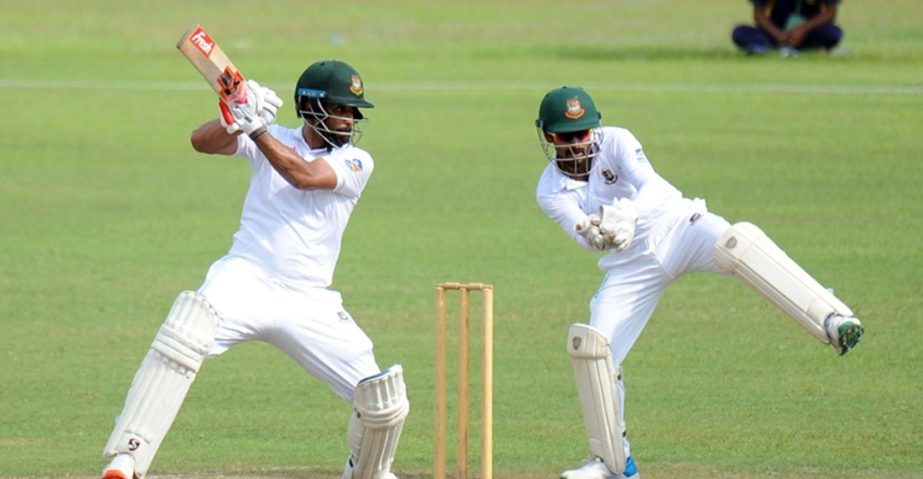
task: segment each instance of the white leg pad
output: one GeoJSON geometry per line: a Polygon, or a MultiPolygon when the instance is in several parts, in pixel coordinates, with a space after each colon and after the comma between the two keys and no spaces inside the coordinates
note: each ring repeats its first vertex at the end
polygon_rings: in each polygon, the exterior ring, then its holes
{"type": "Polygon", "coordinates": [[[791,259],[758,227],[750,223],[742,222],[734,225],[719,238],[714,250],[717,264],[725,271],[737,276],[794,319],[817,339],[826,344],[830,343],[824,324],[827,317],[834,313],[846,316],[853,316],[851,309],[820,284],[791,259]]]}
{"type": "Polygon", "coordinates": [[[144,477],[158,448],[176,416],[191,385],[214,340],[219,322],[218,315],[202,296],[192,291],[184,291],[177,298],[134,377],[122,411],[117,419],[115,428],[104,450],[104,458],[120,453],[130,453],[134,460],[136,477],[144,477]]]}
{"type": "Polygon", "coordinates": [[[354,393],[354,411],[349,424],[348,435],[351,451],[344,474],[343,479],[382,479],[391,477],[390,472],[404,421],[409,412],[409,403],[407,398],[401,365],[394,365],[378,375],[362,380],[358,385],[354,393]]]}
{"type": "Polygon", "coordinates": [[[584,324],[573,324],[569,331],[568,349],[573,367],[591,453],[601,458],[613,475],[621,475],[625,468],[626,460],[622,439],[626,430],[622,418],[616,385],[618,378],[617,370],[614,366],[608,340],[594,328],[584,324]]]}

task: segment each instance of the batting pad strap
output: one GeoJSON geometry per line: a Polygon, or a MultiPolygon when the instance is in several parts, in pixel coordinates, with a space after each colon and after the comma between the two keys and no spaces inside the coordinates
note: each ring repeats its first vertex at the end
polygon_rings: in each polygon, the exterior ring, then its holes
{"type": "Polygon", "coordinates": [[[851,309],[832,294],[784,253],[759,227],[743,221],[734,225],[719,238],[714,251],[716,263],[725,271],[737,276],[775,305],[792,317],[817,339],[825,344],[830,342],[823,324],[827,317],[834,313],[849,316],[853,315],[851,309]]]}
{"type": "Polygon", "coordinates": [[[140,477],[144,476],[173,421],[214,339],[220,321],[216,312],[200,294],[186,290],[179,295],[135,375],[123,409],[116,421],[116,425],[104,450],[104,456],[109,457],[119,453],[131,454],[135,464],[135,474],[140,477]]]}
{"type": "Polygon", "coordinates": [[[608,469],[615,475],[621,475],[625,468],[626,460],[622,439],[625,433],[616,384],[620,376],[618,370],[614,366],[608,340],[594,328],[584,324],[574,324],[569,328],[568,351],[570,355],[591,453],[603,459],[608,469]]]}
{"type": "Polygon", "coordinates": [[[363,380],[358,384],[354,393],[354,413],[350,422],[348,434],[352,453],[346,468],[344,479],[378,479],[386,476],[391,468],[404,421],[409,412],[409,402],[407,398],[401,365],[395,365],[380,374],[363,380]]]}

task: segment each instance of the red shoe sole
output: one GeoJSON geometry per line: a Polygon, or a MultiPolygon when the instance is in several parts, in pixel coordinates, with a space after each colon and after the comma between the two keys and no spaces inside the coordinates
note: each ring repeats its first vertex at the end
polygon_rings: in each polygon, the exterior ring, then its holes
{"type": "Polygon", "coordinates": [[[116,469],[109,469],[103,474],[102,479],[131,479],[126,477],[122,472],[116,469]]]}

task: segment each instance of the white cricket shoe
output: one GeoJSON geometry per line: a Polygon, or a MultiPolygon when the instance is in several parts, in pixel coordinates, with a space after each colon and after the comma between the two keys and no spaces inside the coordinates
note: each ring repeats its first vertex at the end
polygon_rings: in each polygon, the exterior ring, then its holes
{"type": "Polygon", "coordinates": [[[586,462],[579,468],[565,471],[561,473],[560,478],[563,479],[641,479],[634,461],[631,457],[627,458],[624,473],[620,475],[615,475],[611,473],[601,458],[597,457],[593,457],[586,462]]]}
{"type": "MultiPolygon", "coordinates": [[[[354,467],[352,454],[351,453],[347,460],[342,479],[352,479],[353,469],[354,467]]],[[[398,477],[389,471],[379,476],[379,479],[398,479],[398,477]]]]}
{"type": "Polygon", "coordinates": [[[103,472],[102,479],[134,479],[135,476],[134,471],[135,469],[133,459],[131,455],[125,453],[121,453],[116,455],[106,467],[103,472]]]}
{"type": "MultiPolygon", "coordinates": [[[[381,476],[380,475],[380,479],[398,479],[398,477],[392,473],[388,472],[381,476]]],[[[345,473],[343,477],[342,478],[347,479],[347,475],[345,473]]]]}
{"type": "Polygon", "coordinates": [[[825,330],[830,341],[839,355],[843,355],[856,346],[862,337],[864,330],[858,318],[836,314],[831,314],[825,321],[825,330]]]}

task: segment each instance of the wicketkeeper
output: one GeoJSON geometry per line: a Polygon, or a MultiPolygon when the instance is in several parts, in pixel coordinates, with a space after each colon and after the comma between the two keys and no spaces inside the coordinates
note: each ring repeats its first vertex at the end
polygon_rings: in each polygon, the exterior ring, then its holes
{"type": "Polygon", "coordinates": [[[571,326],[566,347],[571,356],[592,458],[579,468],[562,472],[562,479],[636,478],[639,474],[626,437],[623,405],[625,393],[620,366],[646,325],[666,287],[682,275],[691,272],[725,273],[739,278],[793,318],[821,343],[829,344],[842,356],[859,342],[864,330],[850,309],[788,257],[761,229],[750,223],[729,224],[724,218],[708,211],[704,200],[683,198],[681,192],[654,171],[638,140],[625,128],[600,126],[601,116],[589,95],[580,87],[562,87],[548,92],[542,99],[536,124],[540,143],[550,163],[539,178],[536,194],[538,204],[577,244],[588,250],[604,253],[597,265],[607,274],[590,302],[590,323],[571,326]]]}
{"type": "Polygon", "coordinates": [[[136,374],[121,413],[103,455],[112,459],[103,472],[104,479],[143,479],[205,358],[218,356],[240,342],[258,340],[276,346],[354,407],[347,430],[349,453],[342,479],[395,479],[390,469],[409,405],[401,365],[382,370],[375,361],[372,342],[344,308],[339,292],[329,290],[347,222],[374,168],[372,156],[354,145],[360,133],[361,108],[374,107],[365,99],[362,78],[350,65],[338,60],[315,62],[298,79],[294,94],[295,110],[304,125],[291,129],[273,124],[282,101],[272,90],[248,80],[245,102],[220,103],[220,117],[193,130],[192,147],[203,153],[240,156],[246,160],[252,172],[239,226],[228,254],[213,264],[199,290],[180,293],[136,374]]]}

